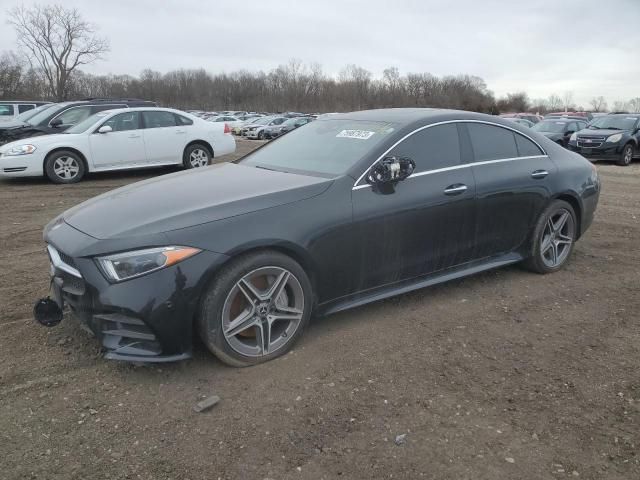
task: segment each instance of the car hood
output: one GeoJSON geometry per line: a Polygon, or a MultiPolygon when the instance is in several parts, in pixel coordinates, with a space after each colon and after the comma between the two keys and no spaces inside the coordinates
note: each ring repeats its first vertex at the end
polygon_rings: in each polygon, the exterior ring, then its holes
{"type": "Polygon", "coordinates": [[[603,136],[607,137],[608,136],[620,133],[626,133],[626,130],[606,129],[587,129],[589,128],[578,131],[578,135],[583,136],[603,136]]]}
{"type": "Polygon", "coordinates": [[[71,226],[95,238],[102,239],[161,233],[197,225],[294,202],[320,194],[333,182],[329,179],[281,172],[236,164],[226,163],[200,169],[191,170],[157,177],[108,192],[87,201],[65,212],[62,218],[71,226]]]}
{"type": "Polygon", "coordinates": [[[26,136],[15,140],[12,138],[6,138],[9,142],[3,144],[0,148],[0,152],[3,152],[14,146],[26,144],[24,143],[32,144],[39,148],[48,146],[60,142],[68,142],[72,136],[72,134],[61,134],[40,135],[32,137],[26,136]]]}

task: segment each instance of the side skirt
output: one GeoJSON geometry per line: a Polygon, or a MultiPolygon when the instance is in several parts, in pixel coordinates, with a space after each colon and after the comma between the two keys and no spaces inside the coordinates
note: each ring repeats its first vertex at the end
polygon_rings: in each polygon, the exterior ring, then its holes
{"type": "Polygon", "coordinates": [[[520,262],[525,258],[519,253],[514,252],[473,262],[425,276],[406,280],[361,292],[317,305],[316,315],[324,316],[412,291],[489,270],[520,262]]]}

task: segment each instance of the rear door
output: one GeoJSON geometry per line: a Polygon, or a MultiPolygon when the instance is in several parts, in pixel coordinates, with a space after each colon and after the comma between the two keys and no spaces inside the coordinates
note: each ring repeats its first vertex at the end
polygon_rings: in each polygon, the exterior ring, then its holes
{"type": "Polygon", "coordinates": [[[360,239],[356,290],[366,289],[431,273],[465,263],[470,260],[475,240],[475,184],[471,168],[463,163],[458,127],[454,124],[444,124],[426,128],[415,132],[392,149],[386,156],[409,157],[416,163],[416,169],[410,177],[396,184],[392,190],[384,193],[363,183],[356,186],[352,192],[355,230],[360,239]]]}
{"type": "Polygon", "coordinates": [[[557,172],[554,164],[537,144],[523,134],[499,125],[491,124],[465,122],[473,153],[473,172],[476,183],[477,207],[477,249],[474,253],[474,257],[479,259],[512,251],[523,245],[531,229],[551,195],[550,181],[557,172]]]}
{"type": "Polygon", "coordinates": [[[95,132],[90,135],[90,141],[93,165],[96,169],[115,168],[130,166],[141,166],[147,164],[145,145],[140,126],[140,111],[131,111],[112,116],[102,124],[97,127],[95,132]],[[108,133],[98,133],[97,129],[105,125],[111,126],[112,131],[108,133]]]}
{"type": "Polygon", "coordinates": [[[180,163],[185,145],[186,133],[186,126],[178,125],[176,117],[172,112],[155,110],[142,111],[142,117],[144,129],[143,133],[147,159],[150,164],[159,164],[180,163]]]}

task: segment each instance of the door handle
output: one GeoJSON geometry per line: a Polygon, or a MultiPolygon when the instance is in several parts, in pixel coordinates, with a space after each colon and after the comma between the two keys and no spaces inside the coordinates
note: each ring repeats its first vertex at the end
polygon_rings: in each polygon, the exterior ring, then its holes
{"type": "Polygon", "coordinates": [[[140,138],[140,135],[138,134],[131,134],[127,137],[130,138],[140,138]]]}
{"type": "Polygon", "coordinates": [[[541,179],[546,177],[549,173],[548,171],[544,170],[536,170],[531,173],[531,177],[535,179],[541,179]]]}
{"type": "Polygon", "coordinates": [[[466,185],[462,184],[455,184],[448,186],[444,191],[445,195],[458,195],[466,191],[468,187],[466,185]]]}
{"type": "Polygon", "coordinates": [[[183,130],[180,130],[176,131],[176,134],[182,134],[187,133],[183,130]]]}

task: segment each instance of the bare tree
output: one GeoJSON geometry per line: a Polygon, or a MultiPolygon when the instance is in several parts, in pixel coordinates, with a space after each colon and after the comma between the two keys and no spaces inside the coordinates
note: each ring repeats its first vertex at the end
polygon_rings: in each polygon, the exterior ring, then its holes
{"type": "Polygon", "coordinates": [[[556,94],[554,93],[549,96],[547,103],[548,103],[548,107],[550,111],[556,111],[562,107],[562,99],[556,94]]]}
{"type": "Polygon", "coordinates": [[[630,111],[634,113],[640,113],[640,98],[636,97],[637,98],[633,98],[627,102],[630,111]]]}
{"type": "Polygon", "coordinates": [[[569,111],[573,106],[573,92],[571,91],[565,91],[562,98],[562,102],[565,112],[569,111]]]}
{"type": "Polygon", "coordinates": [[[618,100],[619,101],[615,101],[613,107],[613,111],[621,112],[629,109],[629,106],[627,102],[622,101],[618,100]]]}
{"type": "Polygon", "coordinates": [[[109,49],[108,41],[96,35],[94,27],[83,19],[77,9],[68,9],[60,5],[35,6],[28,8],[23,5],[8,11],[8,23],[15,28],[19,45],[27,54],[31,62],[35,62],[42,71],[52,95],[59,101],[64,100],[68,94],[69,78],[78,67],[100,59],[109,49]]]}
{"type": "Polygon", "coordinates": [[[597,96],[599,97],[594,97],[590,102],[591,108],[592,106],[593,111],[597,112],[601,112],[606,111],[607,107],[607,103],[604,97],[602,96],[597,96]]]}

